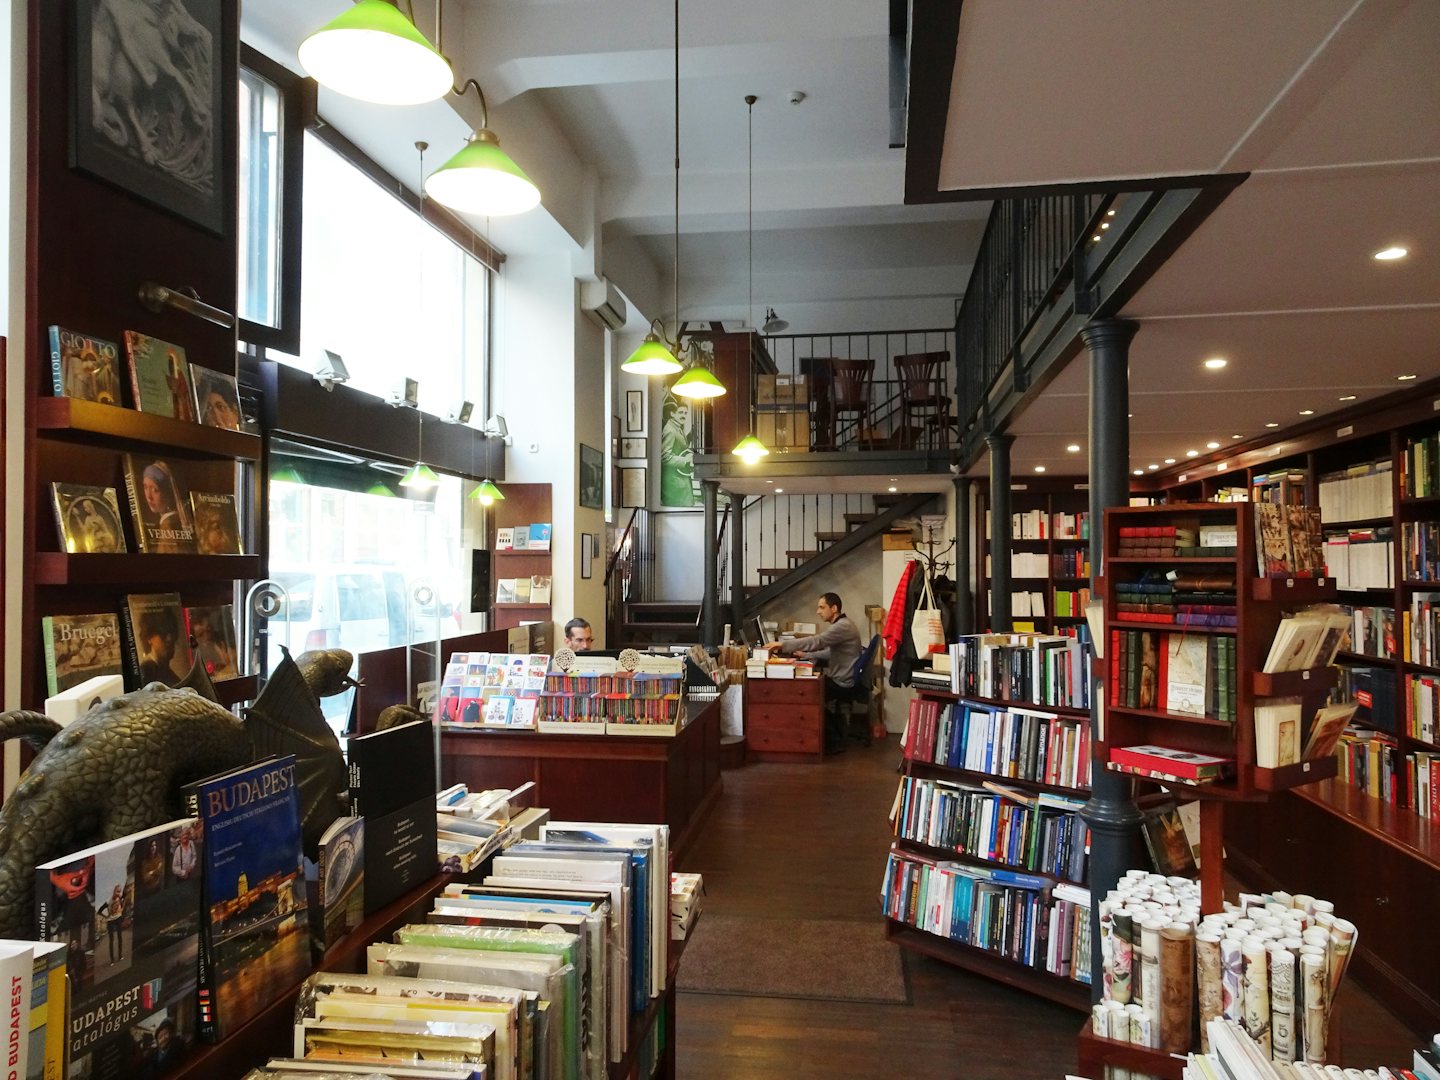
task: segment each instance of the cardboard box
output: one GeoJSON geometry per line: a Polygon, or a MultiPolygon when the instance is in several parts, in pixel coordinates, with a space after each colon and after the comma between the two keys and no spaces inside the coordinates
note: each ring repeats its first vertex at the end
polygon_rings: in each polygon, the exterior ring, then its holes
{"type": "Polygon", "coordinates": [[[788,406],[808,405],[810,399],[808,375],[775,375],[763,374],[758,377],[756,391],[756,404],[788,406]]]}
{"type": "Polygon", "coordinates": [[[785,410],[769,412],[756,412],[757,437],[771,450],[808,450],[810,445],[810,415],[808,410],[785,410]]]}
{"type": "Polygon", "coordinates": [[[914,535],[909,529],[904,531],[888,532],[882,535],[882,551],[915,551],[914,535]]]}

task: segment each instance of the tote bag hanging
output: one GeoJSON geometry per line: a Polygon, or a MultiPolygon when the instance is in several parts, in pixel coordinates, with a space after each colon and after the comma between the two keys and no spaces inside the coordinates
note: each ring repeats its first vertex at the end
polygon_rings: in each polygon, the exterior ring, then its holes
{"type": "Polygon", "coordinates": [[[922,659],[930,655],[933,646],[943,647],[945,643],[941,614],[935,601],[927,574],[923,580],[923,589],[911,621],[911,636],[917,658],[922,659]]]}

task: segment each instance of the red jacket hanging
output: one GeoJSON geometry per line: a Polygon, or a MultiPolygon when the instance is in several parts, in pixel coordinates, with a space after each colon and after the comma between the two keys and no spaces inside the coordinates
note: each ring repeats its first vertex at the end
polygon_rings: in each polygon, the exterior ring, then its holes
{"type": "Polygon", "coordinates": [[[906,631],[905,620],[906,600],[910,581],[918,564],[918,560],[912,559],[906,563],[890,606],[887,611],[883,634],[885,645],[885,656],[887,660],[893,660],[903,640],[906,631]]]}

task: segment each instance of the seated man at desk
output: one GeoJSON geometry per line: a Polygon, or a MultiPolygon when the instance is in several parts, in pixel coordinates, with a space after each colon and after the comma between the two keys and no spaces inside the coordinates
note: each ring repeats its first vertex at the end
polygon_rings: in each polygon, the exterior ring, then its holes
{"type": "Polygon", "coordinates": [[[843,611],[840,595],[828,591],[817,601],[816,614],[826,626],[818,635],[768,643],[763,648],[803,659],[824,661],[826,673],[826,753],[836,753],[845,750],[846,716],[840,701],[854,688],[853,669],[862,649],[860,634],[855,624],[843,611]]]}

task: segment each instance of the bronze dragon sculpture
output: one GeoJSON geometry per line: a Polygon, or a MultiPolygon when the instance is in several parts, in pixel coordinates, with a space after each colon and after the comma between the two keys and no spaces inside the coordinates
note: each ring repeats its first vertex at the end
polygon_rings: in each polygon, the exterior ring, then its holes
{"type": "Polygon", "coordinates": [[[291,659],[287,653],[242,721],[214,701],[208,679],[193,673],[179,689],[156,683],[102,703],[65,728],[40,713],[24,710],[0,712],[0,741],[21,738],[38,750],[30,769],[0,810],[0,936],[23,939],[33,935],[34,869],[38,863],[183,816],[180,795],[183,785],[271,754],[296,754],[306,852],[313,857],[320,833],[346,809],[346,772],[338,740],[325,722],[318,700],[350,686],[351,655],[343,650],[323,650],[291,659]]]}

